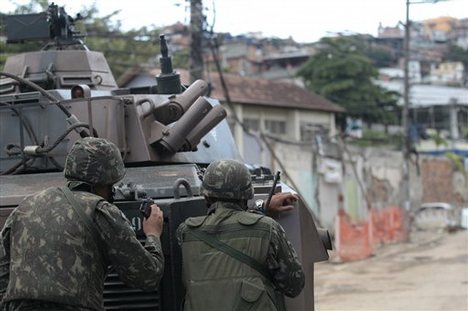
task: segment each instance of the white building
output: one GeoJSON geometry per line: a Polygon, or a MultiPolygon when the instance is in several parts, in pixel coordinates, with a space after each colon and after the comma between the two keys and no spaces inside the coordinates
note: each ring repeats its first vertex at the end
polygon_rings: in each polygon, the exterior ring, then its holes
{"type": "MultiPolygon", "coordinates": [[[[468,88],[443,86],[439,85],[412,85],[410,89],[409,99],[410,103],[410,119],[413,129],[410,129],[410,135],[415,135],[413,131],[424,129],[427,134],[437,134],[448,143],[443,146],[436,146],[434,140],[429,137],[423,139],[416,137],[418,151],[423,152],[439,154],[443,154],[448,151],[452,151],[468,158],[468,88]]],[[[376,81],[376,83],[385,88],[403,94],[404,87],[402,81],[376,81]]],[[[403,96],[398,104],[403,105],[403,96]]]]}
{"type": "Polygon", "coordinates": [[[430,72],[430,82],[434,84],[454,85],[463,86],[464,80],[464,66],[462,62],[445,62],[438,64],[432,64],[430,72]]]}

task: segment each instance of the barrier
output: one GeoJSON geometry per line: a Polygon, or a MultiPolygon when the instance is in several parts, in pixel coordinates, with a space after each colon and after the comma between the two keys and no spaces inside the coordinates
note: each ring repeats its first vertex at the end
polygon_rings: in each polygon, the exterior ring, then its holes
{"type": "Polygon", "coordinates": [[[352,261],[364,259],[372,255],[377,245],[384,243],[398,242],[406,240],[408,236],[404,220],[405,215],[403,210],[396,206],[391,206],[381,209],[370,209],[368,219],[357,222],[351,220],[348,214],[342,209],[338,210],[335,238],[335,243],[340,260],[345,261],[352,261]]]}
{"type": "Polygon", "coordinates": [[[343,261],[351,261],[363,259],[368,257],[372,254],[373,248],[369,239],[369,225],[366,221],[360,222],[353,222],[347,213],[342,208],[338,212],[337,234],[335,234],[335,238],[338,239],[336,245],[339,258],[343,261]]]}

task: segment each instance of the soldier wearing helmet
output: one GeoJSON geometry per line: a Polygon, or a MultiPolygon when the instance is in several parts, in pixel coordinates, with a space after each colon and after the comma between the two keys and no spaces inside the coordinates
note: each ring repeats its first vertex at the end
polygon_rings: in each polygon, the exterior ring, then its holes
{"type": "Polygon", "coordinates": [[[2,309],[13,310],[103,310],[103,295],[104,281],[109,266],[119,274],[120,279],[130,286],[147,290],[156,290],[163,273],[164,259],[159,238],[162,232],[163,216],[158,206],[153,204],[150,217],[143,222],[143,229],[147,238],[143,247],[139,242],[127,219],[117,207],[109,202],[112,197],[112,185],[123,178],[125,170],[119,150],[114,144],[103,139],[90,137],[76,141],[66,159],[64,174],[68,182],[66,187],[55,187],[46,189],[27,198],[11,213],[1,233],[0,258],[0,294],[2,298],[2,309]]]}
{"type": "MultiPolygon", "coordinates": [[[[208,216],[189,218],[179,226],[178,237],[182,250],[184,283],[186,287],[184,311],[223,310],[284,310],[284,296],[295,297],[302,291],[304,284],[304,274],[297,256],[282,227],[270,217],[247,211],[247,201],[253,198],[253,189],[250,172],[242,163],[234,160],[222,160],[211,163],[204,174],[201,192],[205,197],[209,207],[208,216]]],[[[268,210],[279,211],[291,209],[291,205],[297,198],[290,194],[274,195],[268,210]]]]}

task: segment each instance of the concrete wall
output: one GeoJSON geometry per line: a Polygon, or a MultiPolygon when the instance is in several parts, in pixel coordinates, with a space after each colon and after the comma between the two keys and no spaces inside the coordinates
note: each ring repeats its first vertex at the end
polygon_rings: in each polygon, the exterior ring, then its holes
{"type": "MultiPolygon", "coordinates": [[[[370,209],[383,209],[389,207],[402,206],[404,192],[401,187],[403,175],[403,158],[401,152],[374,148],[361,148],[340,144],[325,145],[323,155],[319,154],[317,146],[313,145],[301,145],[275,141],[270,141],[270,146],[284,167],[284,171],[274,159],[266,145],[259,139],[254,137],[244,137],[245,150],[243,155],[248,163],[261,164],[276,170],[283,171],[282,180],[298,190],[316,216],[320,219],[321,225],[333,231],[335,227],[338,212],[341,208],[349,217],[351,221],[362,221],[368,219],[370,214],[370,209]]],[[[468,205],[468,172],[464,173],[456,171],[455,167],[451,161],[444,157],[420,157],[417,168],[416,161],[410,165],[410,185],[411,205],[412,209],[419,207],[422,202],[447,202],[459,207],[468,205]]]]}

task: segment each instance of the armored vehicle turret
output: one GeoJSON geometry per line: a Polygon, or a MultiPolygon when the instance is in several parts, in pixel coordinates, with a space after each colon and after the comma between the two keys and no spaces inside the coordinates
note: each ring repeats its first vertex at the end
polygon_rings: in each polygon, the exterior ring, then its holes
{"type": "MultiPolygon", "coordinates": [[[[179,75],[173,70],[164,35],[160,37],[161,55],[161,73],[155,79],[154,84],[146,87],[119,89],[103,53],[88,50],[81,40],[81,35],[74,30],[74,20],[61,8],[51,5],[46,13],[6,16],[7,39],[11,43],[37,39],[47,39],[51,41],[42,50],[15,55],[7,59],[0,82],[0,225],[24,197],[49,186],[61,186],[65,181],[62,171],[67,152],[79,137],[93,136],[107,139],[118,145],[128,171],[123,181],[115,185],[114,202],[129,218],[138,236],[143,238],[142,217],[139,208],[142,201],[150,198],[163,208],[165,216],[164,232],[162,236],[163,249],[166,259],[165,274],[158,291],[150,293],[127,288],[112,271],[106,281],[104,297],[106,309],[145,310],[180,310],[184,292],[181,280],[181,254],[174,234],[178,225],[188,217],[206,214],[206,205],[200,193],[201,177],[208,163],[221,159],[236,159],[242,161],[225,118],[227,112],[216,99],[207,97],[209,85],[201,79],[188,86],[181,84],[179,75]]],[[[305,203],[300,201],[295,211],[281,218],[281,222],[298,251],[308,277],[304,293],[287,302],[292,310],[313,310],[313,263],[328,258],[326,248],[317,229],[305,203]]],[[[271,174],[257,171],[253,178],[256,199],[267,197],[274,179],[271,174]]],[[[281,183],[273,190],[280,191],[290,188],[281,183]]]]}

